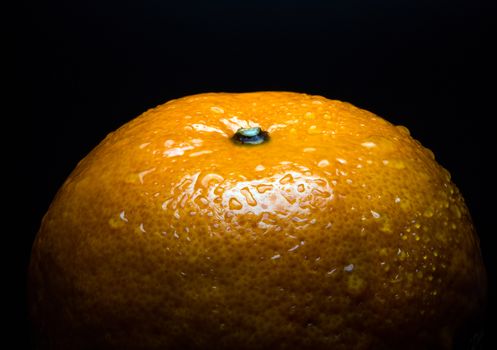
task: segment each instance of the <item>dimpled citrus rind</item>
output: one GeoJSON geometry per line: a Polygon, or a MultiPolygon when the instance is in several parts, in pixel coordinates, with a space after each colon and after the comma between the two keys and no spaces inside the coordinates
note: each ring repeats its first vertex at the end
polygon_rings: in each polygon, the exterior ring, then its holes
{"type": "Polygon", "coordinates": [[[376,115],[343,102],[303,94],[280,92],[234,94],[214,93],[196,95],[174,100],[145,113],[112,133],[79,164],[58,193],[44,219],[34,245],[30,273],[32,314],[43,343],[54,349],[396,349],[451,348],[454,337],[478,316],[484,299],[485,279],[477,238],[467,209],[448,172],[436,163],[432,153],[412,138],[405,127],[395,127],[376,115]],[[238,146],[230,138],[241,127],[259,126],[270,133],[270,141],[258,146],[238,146]]]}

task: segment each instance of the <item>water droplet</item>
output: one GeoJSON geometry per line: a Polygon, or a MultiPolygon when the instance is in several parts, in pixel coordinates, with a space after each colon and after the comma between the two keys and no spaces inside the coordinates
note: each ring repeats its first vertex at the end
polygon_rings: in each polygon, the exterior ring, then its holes
{"type": "Polygon", "coordinates": [[[377,219],[381,217],[381,216],[378,212],[371,210],[370,209],[371,215],[372,213],[373,218],[377,219]]]}
{"type": "Polygon", "coordinates": [[[139,180],[142,185],[144,182],[144,176],[156,170],[156,168],[150,168],[152,169],[145,170],[143,171],[138,173],[139,180]]]}
{"type": "Polygon", "coordinates": [[[316,151],[316,148],[312,147],[308,147],[306,148],[305,149],[304,147],[303,152],[308,153],[316,151]]]}
{"type": "Polygon", "coordinates": [[[315,115],[311,112],[306,112],[304,116],[306,118],[304,119],[308,119],[310,120],[315,119],[315,115]]]}
{"type": "MultiPolygon", "coordinates": [[[[449,171],[447,169],[443,168],[442,169],[442,170],[444,173],[446,181],[449,182],[451,181],[451,175],[449,171]]],[[[451,187],[451,194],[453,193],[453,189],[451,187]]]]}
{"type": "MultiPolygon", "coordinates": [[[[327,181],[322,178],[316,178],[312,180],[312,182],[321,187],[326,187],[327,185],[327,181]]],[[[309,172],[308,176],[312,175],[309,172]]]]}
{"type": "Polygon", "coordinates": [[[382,256],[387,256],[388,254],[388,249],[386,248],[382,248],[379,250],[379,254],[382,256]]]}
{"type": "Polygon", "coordinates": [[[397,254],[398,255],[400,260],[403,261],[408,257],[408,254],[404,251],[399,248],[397,254]]]}
{"type": "Polygon", "coordinates": [[[224,179],[221,175],[213,173],[208,173],[201,179],[200,183],[204,188],[208,188],[211,184],[212,183],[220,183],[224,181],[224,179]]]}
{"type": "Polygon", "coordinates": [[[176,157],[184,155],[185,151],[190,150],[194,148],[193,146],[183,146],[185,147],[180,147],[172,148],[168,149],[163,152],[163,156],[166,157],[170,158],[171,157],[176,157]]]}
{"type": "Polygon", "coordinates": [[[169,148],[173,146],[175,142],[174,140],[167,140],[164,142],[164,146],[167,148],[169,148]]]}
{"type": "Polygon", "coordinates": [[[435,155],[434,155],[433,151],[432,151],[429,149],[428,148],[424,148],[425,151],[431,159],[435,159],[435,155]]]}
{"type": "Polygon", "coordinates": [[[307,132],[309,132],[307,133],[313,135],[320,134],[321,132],[317,126],[316,125],[312,125],[308,128],[307,132]]]}
{"type": "Polygon", "coordinates": [[[207,132],[215,132],[220,134],[226,137],[228,137],[228,135],[220,129],[209,126],[202,124],[192,124],[191,126],[194,130],[198,131],[207,132]]]}
{"type": "Polygon", "coordinates": [[[383,160],[383,164],[391,168],[398,169],[400,170],[405,168],[406,167],[404,162],[401,160],[395,159],[391,159],[389,160],[383,160]]]}
{"type": "MultiPolygon", "coordinates": [[[[214,189],[214,194],[218,196],[222,196],[225,190],[222,186],[216,186],[214,189]]],[[[218,200],[217,196],[214,200],[214,201],[218,200]]]]}
{"type": "Polygon", "coordinates": [[[287,250],[290,252],[293,252],[294,251],[300,247],[300,244],[296,245],[293,247],[287,250]]]}
{"type": "Polygon", "coordinates": [[[368,148],[372,148],[377,146],[376,143],[370,141],[366,141],[366,142],[361,143],[361,146],[368,148]]]}
{"type": "Polygon", "coordinates": [[[354,270],[354,264],[348,264],[350,265],[346,265],[343,269],[345,270],[343,271],[350,272],[354,270]]]}
{"type": "Polygon", "coordinates": [[[200,151],[189,154],[189,157],[195,157],[200,156],[205,154],[209,154],[213,152],[214,151],[208,150],[203,150],[201,151],[200,151]]]}
{"type": "Polygon", "coordinates": [[[291,174],[287,174],[284,176],[279,180],[280,184],[285,184],[293,182],[294,180],[293,176],[291,174]]]}
{"type": "Polygon", "coordinates": [[[286,192],[282,192],[281,194],[284,199],[290,204],[292,205],[295,204],[296,200],[296,197],[294,195],[285,193],[286,192]]]}
{"type": "Polygon", "coordinates": [[[209,109],[215,113],[222,114],[224,113],[224,109],[221,108],[217,106],[213,106],[209,109]]]}
{"type": "Polygon", "coordinates": [[[194,201],[198,206],[202,208],[206,208],[207,207],[209,203],[208,199],[202,196],[197,196],[194,201]]]}
{"type": "Polygon", "coordinates": [[[255,168],[256,171],[261,171],[265,170],[265,167],[264,166],[259,164],[259,166],[258,164],[255,168]]]}
{"type": "Polygon", "coordinates": [[[397,130],[398,130],[402,133],[408,135],[410,135],[410,132],[408,128],[402,125],[398,125],[396,126],[397,130]]]}
{"type": "Polygon", "coordinates": [[[240,190],[240,191],[245,198],[247,202],[250,206],[254,206],[257,205],[257,202],[248,187],[245,187],[240,190]]]}
{"type": "Polygon", "coordinates": [[[342,164],[347,164],[347,161],[345,159],[341,158],[336,158],[337,161],[342,164]]]}
{"type": "Polygon", "coordinates": [[[144,225],[142,222],[139,226],[140,231],[144,233],[146,233],[146,230],[144,229],[144,225]]]}
{"type": "Polygon", "coordinates": [[[324,159],[322,160],[320,160],[317,165],[319,166],[317,167],[326,167],[330,165],[330,162],[328,160],[324,159]]]}
{"type": "Polygon", "coordinates": [[[317,197],[325,198],[329,198],[331,195],[331,193],[327,191],[323,191],[318,189],[313,189],[312,192],[313,195],[317,197]]]}
{"type": "Polygon", "coordinates": [[[423,216],[424,216],[428,218],[432,217],[434,214],[433,210],[430,208],[428,208],[424,211],[423,216]]]}
{"type": "Polygon", "coordinates": [[[125,213],[124,209],[122,212],[120,212],[119,216],[122,221],[127,222],[128,222],[128,220],[125,214],[125,213]]]}
{"type": "Polygon", "coordinates": [[[304,223],[308,221],[308,219],[307,218],[303,218],[296,216],[292,218],[292,221],[299,223],[304,223]]]}
{"type": "Polygon", "coordinates": [[[172,203],[170,202],[174,199],[173,198],[169,198],[165,200],[162,204],[162,208],[163,210],[167,210],[169,203],[172,203]]]}
{"type": "Polygon", "coordinates": [[[262,194],[272,189],[273,187],[273,185],[269,184],[260,184],[256,186],[257,191],[262,194]]]}
{"type": "Polygon", "coordinates": [[[184,177],[175,187],[175,189],[179,189],[182,192],[186,191],[192,184],[193,183],[192,179],[188,178],[189,177],[184,177]]]}
{"type": "Polygon", "coordinates": [[[229,201],[229,208],[232,210],[239,210],[244,206],[235,198],[231,198],[229,201]]]}
{"type": "Polygon", "coordinates": [[[277,254],[273,256],[270,258],[273,260],[279,259],[281,257],[280,254],[277,254]]]}
{"type": "MultiPolygon", "coordinates": [[[[393,279],[390,280],[391,283],[398,283],[402,281],[402,279],[399,274],[396,274],[393,279]]],[[[396,293],[395,297],[398,299],[399,297],[396,293]]]]}

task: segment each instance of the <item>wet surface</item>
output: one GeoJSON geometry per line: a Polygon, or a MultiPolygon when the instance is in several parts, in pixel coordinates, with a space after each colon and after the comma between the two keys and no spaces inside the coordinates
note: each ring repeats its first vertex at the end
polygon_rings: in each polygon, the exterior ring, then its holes
{"type": "MultiPolygon", "coordinates": [[[[76,292],[71,297],[62,285],[53,284],[47,292],[62,291],[66,298],[74,298],[74,313],[93,313],[102,324],[108,321],[138,323],[131,336],[150,331],[141,315],[151,315],[161,329],[169,329],[154,340],[167,346],[182,334],[195,334],[200,323],[199,343],[219,337],[234,342],[268,339],[272,333],[280,340],[298,332],[302,347],[309,342],[316,349],[344,344],[357,348],[388,346],[426,332],[419,346],[434,342],[443,347],[460,324],[456,323],[479,308],[483,279],[476,239],[466,207],[448,172],[433,161],[433,154],[411,138],[406,128],[393,126],[377,116],[342,102],[306,95],[271,93],[264,96],[205,94],[180,99],[151,110],[112,134],[80,164],[75,176],[68,180],[46,219],[38,240],[41,277],[49,279],[51,267],[44,264],[43,256],[50,256],[76,292]],[[270,141],[260,145],[236,145],[229,139],[238,129],[258,126],[272,132],[270,141]],[[114,312],[124,307],[131,308],[127,317],[114,312]],[[384,341],[394,328],[396,336],[384,341]]],[[[117,344],[121,341],[116,329],[109,330],[117,344]]]]}

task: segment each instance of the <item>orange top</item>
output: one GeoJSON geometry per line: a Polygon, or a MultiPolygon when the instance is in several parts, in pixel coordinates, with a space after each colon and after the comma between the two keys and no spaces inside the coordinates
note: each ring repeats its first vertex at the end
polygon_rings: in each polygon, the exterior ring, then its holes
{"type": "Polygon", "coordinates": [[[77,341],[122,348],[139,342],[148,346],[196,346],[200,348],[284,348],[290,346],[315,349],[406,348],[418,349],[429,345],[448,349],[457,330],[481,309],[485,280],[477,239],[466,207],[448,172],[435,162],[433,153],[411,138],[406,127],[394,126],[374,114],[345,103],[316,96],[283,92],[233,94],[213,93],[184,97],[150,110],[111,134],[80,163],[58,194],[45,219],[33,249],[32,276],[37,289],[37,312],[54,321],[46,323],[48,332],[75,349],[77,341]],[[268,132],[270,140],[258,145],[240,145],[230,139],[238,129],[256,127],[268,132]],[[51,300],[54,305],[43,305],[43,298],[51,300]]]}

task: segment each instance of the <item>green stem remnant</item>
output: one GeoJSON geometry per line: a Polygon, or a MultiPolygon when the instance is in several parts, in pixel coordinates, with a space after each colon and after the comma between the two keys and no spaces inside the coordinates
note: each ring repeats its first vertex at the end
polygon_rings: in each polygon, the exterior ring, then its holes
{"type": "Polygon", "coordinates": [[[269,140],[269,135],[267,131],[262,131],[260,127],[252,127],[250,128],[239,128],[233,136],[232,139],[234,142],[239,144],[256,145],[261,144],[269,140]]]}

